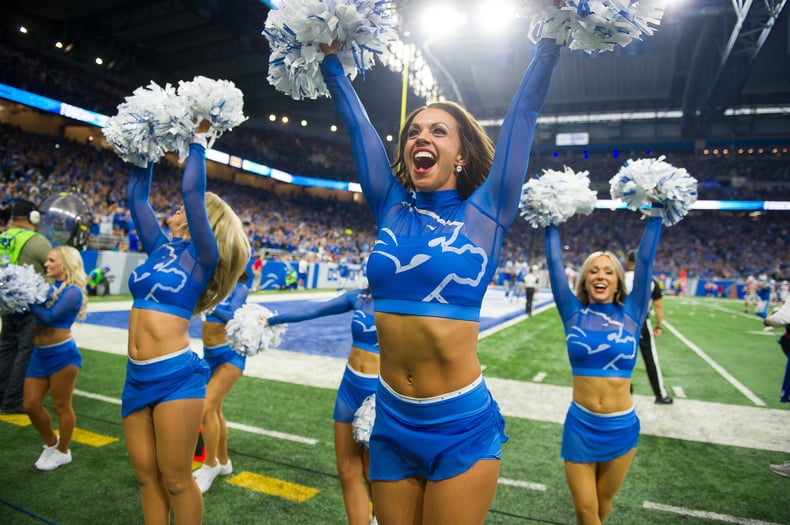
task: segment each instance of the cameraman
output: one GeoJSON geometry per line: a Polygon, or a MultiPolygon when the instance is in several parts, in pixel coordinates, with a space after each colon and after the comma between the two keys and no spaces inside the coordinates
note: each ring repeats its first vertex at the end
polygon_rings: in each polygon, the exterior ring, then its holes
{"type": "Polygon", "coordinates": [[[86,284],[87,290],[89,296],[98,296],[100,286],[102,291],[101,295],[106,296],[110,295],[110,283],[112,278],[109,274],[110,269],[107,265],[101,268],[94,268],[88,275],[86,284]]]}

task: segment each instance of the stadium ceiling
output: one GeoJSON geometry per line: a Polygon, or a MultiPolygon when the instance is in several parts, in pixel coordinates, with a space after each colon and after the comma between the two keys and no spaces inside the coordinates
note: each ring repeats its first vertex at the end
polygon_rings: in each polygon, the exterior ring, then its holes
{"type": "MultiPolygon", "coordinates": [[[[790,22],[784,0],[671,0],[656,34],[611,53],[593,55],[564,49],[542,115],[649,114],[683,111],[672,125],[648,117],[637,131],[620,122],[556,125],[551,131],[599,128],[594,134],[625,142],[633,132],[636,140],[699,140],[713,137],[788,140],[790,133],[790,22]],[[784,114],[763,116],[757,108],[785,107],[784,114]],[[740,117],[725,119],[725,111],[732,108],[746,109],[740,117]]],[[[152,80],[161,84],[190,79],[197,75],[233,80],[245,94],[245,111],[251,118],[249,126],[267,126],[269,114],[289,115],[292,122],[305,119],[320,126],[336,121],[333,105],[328,99],[297,101],[275,91],[267,81],[268,44],[261,33],[269,8],[262,0],[70,0],[6,0],[1,8],[3,42],[49,58],[58,57],[131,90],[152,80]],[[69,54],[53,47],[56,40],[72,44],[69,54]],[[30,29],[25,36],[16,31],[21,23],[30,29]],[[94,56],[103,56],[104,66],[95,65],[94,56]]],[[[467,12],[467,23],[453,34],[438,36],[435,27],[427,39],[419,28],[430,0],[396,0],[402,39],[422,48],[445,98],[461,101],[478,119],[494,122],[503,116],[533,51],[526,37],[526,21],[512,27],[498,26],[494,36],[480,33],[481,17],[473,11],[482,1],[454,0],[450,5],[467,12]]],[[[397,133],[401,112],[401,75],[378,65],[354,83],[380,133],[397,133]]],[[[424,103],[412,93],[407,102],[408,110],[424,103]]]]}

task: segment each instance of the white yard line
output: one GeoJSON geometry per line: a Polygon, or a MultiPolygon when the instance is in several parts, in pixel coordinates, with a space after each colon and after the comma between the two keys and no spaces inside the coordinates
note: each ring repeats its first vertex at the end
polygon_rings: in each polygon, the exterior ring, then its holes
{"type": "Polygon", "coordinates": [[[665,319],[664,325],[668,330],[685,344],[701,358],[705,361],[717,372],[729,382],[748,399],[758,406],[766,406],[765,402],[763,401],[742,384],[723,367],[716,362],[701,349],[682,334],[669,323],[665,319]]]}
{"type": "MultiPolygon", "coordinates": [[[[748,518],[744,518],[712,512],[689,509],[682,507],[678,507],[645,501],[643,504],[643,508],[703,519],[708,520],[744,525],[783,525],[778,523],[770,522],[748,518]]],[[[662,519],[655,522],[664,522],[662,519]]]]}

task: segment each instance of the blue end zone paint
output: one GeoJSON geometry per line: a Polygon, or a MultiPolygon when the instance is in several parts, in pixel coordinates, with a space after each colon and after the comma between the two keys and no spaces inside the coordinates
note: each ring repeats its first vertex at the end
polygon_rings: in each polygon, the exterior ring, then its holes
{"type": "MultiPolygon", "coordinates": [[[[282,339],[279,349],[303,353],[342,358],[347,358],[351,345],[350,323],[354,312],[347,313],[290,324],[282,339]]],[[[128,311],[90,312],[84,323],[124,329],[128,327],[128,311]]],[[[277,313],[289,313],[304,307],[305,303],[323,301],[269,301],[258,303],[277,313]]],[[[524,314],[523,306],[517,310],[498,317],[480,317],[480,331],[482,332],[524,314]]],[[[199,339],[201,335],[201,322],[199,318],[193,318],[190,323],[189,332],[190,337],[199,339]]],[[[534,311],[553,301],[535,302],[534,311]]]]}

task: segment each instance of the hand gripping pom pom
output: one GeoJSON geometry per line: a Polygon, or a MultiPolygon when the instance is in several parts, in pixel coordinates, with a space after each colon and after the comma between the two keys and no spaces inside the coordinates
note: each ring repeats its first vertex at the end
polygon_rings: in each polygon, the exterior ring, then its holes
{"type": "Polygon", "coordinates": [[[51,286],[36,272],[31,265],[19,265],[11,264],[0,269],[0,316],[30,311],[30,305],[42,303],[46,300],[51,286]]]}
{"type": "Polygon", "coordinates": [[[530,179],[522,188],[520,207],[520,215],[535,228],[562,224],[577,213],[588,215],[593,211],[597,199],[596,192],[590,189],[590,182],[587,171],[577,173],[565,166],[565,171],[544,170],[542,176],[530,179]]]}
{"type": "Polygon", "coordinates": [[[151,162],[156,162],[169,151],[176,152],[182,162],[187,156],[189,142],[196,127],[192,121],[190,109],[183,98],[177,96],[175,88],[168,84],[164,88],[152,82],[146,87],[139,87],[118,106],[118,113],[108,119],[107,125],[102,130],[108,142],[124,161],[144,168],[151,162]]]}
{"type": "Polygon", "coordinates": [[[664,161],[665,157],[661,156],[657,159],[648,159],[628,160],[610,180],[610,193],[612,198],[624,201],[629,209],[636,211],[649,207],[654,203],[659,203],[664,206],[661,210],[664,225],[671,226],[678,223],[689,211],[697,199],[697,180],[683,168],[677,168],[664,161]]]}
{"type": "Polygon", "coordinates": [[[230,347],[239,354],[245,356],[255,355],[265,350],[279,346],[282,334],[286,331],[287,324],[268,326],[266,320],[276,314],[266,308],[257,304],[248,303],[236,311],[233,318],[226,323],[226,333],[230,347]]]}
{"type": "Polygon", "coordinates": [[[369,442],[375,420],[375,409],[376,397],[375,393],[370,395],[364,400],[362,404],[355,412],[352,424],[353,433],[355,442],[362,446],[369,447],[369,442]]]}
{"type": "Polygon", "coordinates": [[[198,123],[204,120],[210,121],[211,127],[207,143],[208,147],[223,133],[243,123],[247,118],[243,113],[243,94],[232,81],[211,79],[203,76],[197,76],[189,82],[179,81],[178,95],[184,98],[191,111],[193,122],[198,123]]]}
{"type": "Polygon", "coordinates": [[[624,48],[634,40],[641,40],[643,35],[652,35],[662,18],[668,0],[563,0],[558,8],[551,0],[543,0],[535,5],[535,1],[530,1],[521,11],[522,15],[533,20],[529,38],[535,42],[543,38],[552,38],[560,45],[569,44],[570,49],[579,49],[589,53],[613,50],[616,44],[624,48]]]}
{"type": "Polygon", "coordinates": [[[319,66],[324,57],[318,44],[330,44],[336,40],[340,43],[338,57],[343,65],[345,74],[353,80],[358,73],[362,73],[373,66],[375,55],[384,53],[389,43],[397,38],[391,13],[390,2],[379,0],[295,0],[286,2],[278,9],[272,9],[268,15],[263,33],[270,45],[270,55],[268,80],[275,88],[297,100],[329,95],[321,74],[319,66]]]}

